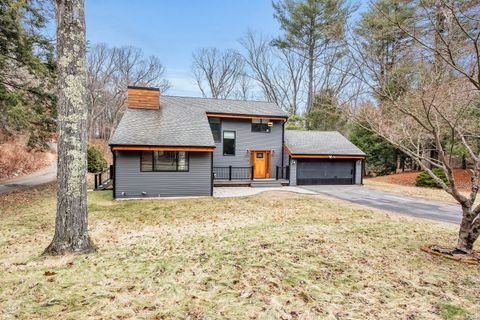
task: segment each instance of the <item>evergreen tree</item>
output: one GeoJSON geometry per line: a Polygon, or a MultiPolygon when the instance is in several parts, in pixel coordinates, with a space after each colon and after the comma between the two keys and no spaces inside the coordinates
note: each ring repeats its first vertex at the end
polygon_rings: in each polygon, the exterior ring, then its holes
{"type": "Polygon", "coordinates": [[[312,110],[314,99],[314,92],[315,70],[318,65],[318,61],[320,56],[333,46],[338,45],[344,36],[346,21],[351,9],[344,0],[282,0],[277,2],[273,2],[273,7],[275,12],[274,16],[279,21],[281,28],[285,33],[283,36],[273,41],[273,44],[281,48],[287,48],[302,56],[307,62],[307,82],[308,88],[307,95],[307,112],[312,110]]]}
{"type": "Polygon", "coordinates": [[[305,113],[306,126],[308,130],[335,131],[345,132],[347,126],[347,122],[342,111],[338,105],[335,94],[332,90],[326,89],[318,93],[315,98],[311,111],[305,113]]]}
{"type": "MultiPolygon", "coordinates": [[[[10,133],[28,131],[37,139],[46,131],[52,131],[52,118],[55,114],[54,107],[53,81],[55,65],[53,59],[53,47],[51,42],[44,34],[49,15],[49,2],[38,0],[0,0],[0,131],[10,133]]],[[[33,148],[37,143],[31,142],[33,148]]]]}

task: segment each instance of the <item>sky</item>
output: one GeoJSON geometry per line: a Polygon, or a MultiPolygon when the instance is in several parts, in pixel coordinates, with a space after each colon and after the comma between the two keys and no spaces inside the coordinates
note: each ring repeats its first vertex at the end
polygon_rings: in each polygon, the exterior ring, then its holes
{"type": "Polygon", "coordinates": [[[171,83],[173,87],[167,93],[172,95],[201,96],[191,74],[191,68],[192,52],[199,48],[214,47],[221,49],[233,48],[240,49],[238,41],[248,30],[258,31],[267,36],[274,36],[280,33],[279,25],[273,16],[273,9],[270,0],[136,0],[86,0],[85,8],[86,12],[87,39],[90,44],[101,43],[106,43],[111,46],[134,46],[142,49],[146,55],[156,55],[167,68],[166,77],[171,83]]]}

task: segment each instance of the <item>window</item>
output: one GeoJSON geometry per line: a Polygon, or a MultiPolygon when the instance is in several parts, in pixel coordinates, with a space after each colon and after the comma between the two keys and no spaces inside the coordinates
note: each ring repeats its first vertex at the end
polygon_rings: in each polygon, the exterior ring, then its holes
{"type": "Polygon", "coordinates": [[[219,118],[209,118],[209,122],[213,137],[215,142],[217,143],[221,142],[221,119],[219,118]]]}
{"type": "Polygon", "coordinates": [[[189,163],[188,152],[162,151],[142,151],[141,158],[140,171],[145,172],[150,172],[154,171],[158,172],[165,171],[189,171],[189,163]]]}
{"type": "Polygon", "coordinates": [[[271,130],[270,126],[268,125],[270,121],[269,119],[252,119],[252,132],[264,132],[269,133],[271,130]]]}
{"type": "Polygon", "coordinates": [[[235,141],[236,135],[235,131],[224,131],[223,134],[223,155],[235,155],[235,141]]]}

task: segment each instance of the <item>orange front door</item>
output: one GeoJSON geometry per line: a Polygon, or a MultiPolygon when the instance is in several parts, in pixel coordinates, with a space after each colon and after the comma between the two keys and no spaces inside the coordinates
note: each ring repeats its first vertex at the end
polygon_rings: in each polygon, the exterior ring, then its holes
{"type": "Polygon", "coordinates": [[[267,162],[268,164],[267,157],[267,152],[265,151],[253,151],[253,161],[252,161],[254,168],[254,178],[266,178],[267,176],[267,162]]]}

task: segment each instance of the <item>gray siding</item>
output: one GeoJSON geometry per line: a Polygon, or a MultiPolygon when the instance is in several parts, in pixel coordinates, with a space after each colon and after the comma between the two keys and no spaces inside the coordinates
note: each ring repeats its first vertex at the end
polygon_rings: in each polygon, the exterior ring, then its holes
{"type": "Polygon", "coordinates": [[[296,186],[297,184],[297,160],[292,158],[290,158],[290,185],[292,186],[296,186]]]}
{"type": "Polygon", "coordinates": [[[273,126],[270,133],[256,132],[251,131],[251,119],[234,119],[222,118],[222,141],[216,144],[216,149],[214,153],[214,167],[226,167],[230,166],[237,167],[247,167],[251,166],[251,158],[250,153],[246,150],[273,150],[272,159],[272,178],[275,178],[276,166],[282,166],[282,121],[273,121],[273,126]],[[223,156],[223,131],[236,131],[236,151],[235,156],[223,156]]]}
{"type": "Polygon", "coordinates": [[[355,184],[359,185],[362,184],[362,164],[364,160],[360,159],[358,161],[357,159],[355,166],[355,184]]]}
{"type": "Polygon", "coordinates": [[[140,151],[116,151],[115,196],[119,198],[146,197],[192,196],[211,196],[211,153],[201,152],[189,152],[189,172],[140,172],[140,151]],[[146,195],[141,194],[146,191],[146,195]],[[125,195],[121,194],[125,191],[125,195]]]}

